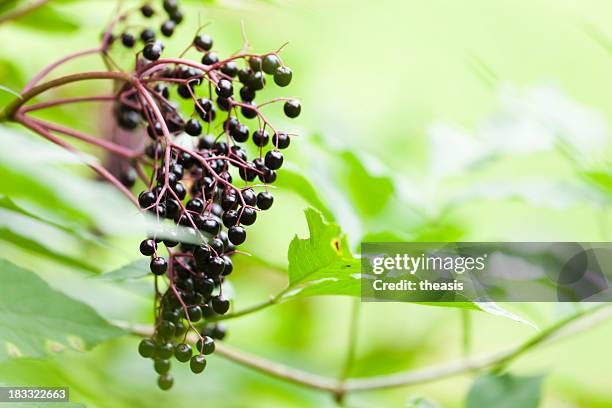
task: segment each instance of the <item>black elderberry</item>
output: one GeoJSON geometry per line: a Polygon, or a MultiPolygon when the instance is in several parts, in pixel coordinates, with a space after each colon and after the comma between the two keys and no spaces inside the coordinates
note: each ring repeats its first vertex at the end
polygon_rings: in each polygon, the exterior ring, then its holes
{"type": "Polygon", "coordinates": [[[280,168],[282,166],[283,162],[283,154],[276,150],[271,150],[266,153],[265,158],[265,166],[272,170],[276,170],[280,168]]]}
{"type": "Polygon", "coordinates": [[[175,330],[175,324],[170,321],[162,320],[158,326],[157,328],[157,332],[162,338],[166,339],[170,339],[174,336],[175,330]]]}
{"type": "Polygon", "coordinates": [[[238,76],[238,78],[241,83],[246,85],[247,81],[248,82],[250,75],[250,71],[247,69],[242,68],[240,69],[239,69],[237,74],[238,76]]]}
{"type": "Polygon", "coordinates": [[[195,279],[194,284],[194,289],[203,296],[205,297],[209,297],[214,289],[214,282],[212,279],[208,278],[199,277],[195,279]]]}
{"type": "Polygon", "coordinates": [[[213,45],[213,41],[212,37],[206,34],[199,34],[201,35],[197,35],[194,39],[194,44],[196,48],[202,51],[209,51],[211,50],[213,45]]]}
{"type": "Polygon", "coordinates": [[[165,374],[159,376],[158,381],[158,385],[161,390],[168,390],[173,386],[174,380],[173,376],[169,373],[165,373],[165,374]]]}
{"type": "Polygon", "coordinates": [[[189,200],[186,205],[186,209],[193,212],[197,213],[201,213],[202,212],[204,208],[204,204],[202,200],[198,198],[194,198],[194,199],[189,200]]]}
{"type": "Polygon", "coordinates": [[[176,26],[176,22],[173,20],[166,20],[161,26],[160,30],[164,36],[169,37],[171,37],[173,34],[176,26]]]}
{"type": "Polygon", "coordinates": [[[139,194],[138,201],[141,208],[145,208],[149,207],[155,203],[156,198],[154,193],[150,191],[144,191],[139,194]]]}
{"type": "Polygon", "coordinates": [[[247,164],[239,168],[239,174],[242,179],[246,181],[253,181],[257,176],[257,170],[254,164],[252,163],[245,163],[247,164]]]}
{"type": "Polygon", "coordinates": [[[169,89],[166,85],[159,83],[154,87],[154,91],[162,96],[167,99],[170,95],[169,89]]]}
{"type": "Polygon", "coordinates": [[[200,307],[201,306],[195,305],[193,306],[189,306],[187,309],[187,315],[191,321],[193,323],[197,322],[202,319],[202,311],[200,307]]]}
{"type": "Polygon", "coordinates": [[[259,129],[254,132],[253,133],[252,137],[254,142],[256,146],[262,147],[266,145],[267,144],[269,140],[269,136],[268,132],[262,129],[259,129]]]}
{"type": "MultiPolygon", "coordinates": [[[[172,322],[172,323],[176,325],[181,316],[181,312],[179,309],[165,308],[162,313],[162,317],[164,321],[172,322]]],[[[170,336],[168,337],[172,337],[174,336],[170,336]]]]}
{"type": "Polygon", "coordinates": [[[290,138],[288,134],[284,132],[279,132],[278,134],[274,133],[272,140],[274,146],[278,149],[283,149],[287,148],[290,144],[290,138]]]}
{"type": "Polygon", "coordinates": [[[156,350],[156,346],[155,342],[151,339],[143,339],[139,344],[138,350],[140,355],[145,358],[150,358],[154,356],[156,350]]]}
{"type": "Polygon", "coordinates": [[[243,243],[246,239],[246,232],[244,228],[239,226],[232,226],[232,227],[228,229],[228,238],[230,242],[234,245],[239,245],[243,243]]]}
{"type": "Polygon", "coordinates": [[[156,345],[155,355],[159,358],[164,359],[168,359],[172,357],[174,348],[172,344],[170,343],[160,343],[156,345]]]}
{"type": "Polygon", "coordinates": [[[178,201],[174,199],[170,198],[166,200],[166,217],[171,218],[175,218],[178,214],[180,210],[180,206],[178,201]]]}
{"type": "Polygon", "coordinates": [[[180,179],[183,177],[184,171],[184,167],[180,164],[178,163],[174,163],[170,165],[170,171],[178,178],[176,179],[180,179]]]}
{"type": "Polygon", "coordinates": [[[265,170],[266,168],[264,161],[264,159],[260,157],[253,159],[253,163],[258,170],[261,171],[265,170]]]}
{"type": "Polygon", "coordinates": [[[174,352],[175,358],[180,362],[185,362],[189,361],[192,357],[192,349],[190,345],[184,343],[180,343],[175,347],[174,352]]]}
{"type": "Polygon", "coordinates": [[[251,102],[255,99],[256,93],[255,91],[250,88],[246,85],[240,89],[240,96],[243,102],[251,102]]]}
{"type": "Polygon", "coordinates": [[[220,60],[219,59],[216,53],[212,51],[208,51],[202,58],[202,64],[207,65],[212,65],[218,62],[220,60]]]}
{"type": "Polygon", "coordinates": [[[208,336],[204,336],[204,337],[198,340],[196,346],[197,351],[201,353],[201,354],[208,355],[213,353],[215,349],[215,344],[213,339],[212,338],[208,336]]]}
{"type": "Polygon", "coordinates": [[[238,68],[235,62],[231,61],[229,61],[221,67],[221,72],[231,77],[235,77],[236,76],[238,72],[238,68]]]}
{"type": "Polygon", "coordinates": [[[121,35],[121,39],[122,43],[125,47],[132,48],[135,44],[136,40],[134,36],[131,33],[125,32],[121,35]]]}
{"type": "Polygon", "coordinates": [[[257,197],[254,192],[252,188],[247,188],[241,192],[242,197],[246,205],[255,206],[257,201],[257,197]]]}
{"type": "Polygon", "coordinates": [[[191,136],[197,136],[201,135],[202,131],[202,127],[200,123],[197,119],[193,118],[186,122],[184,129],[186,133],[190,135],[191,136]]]}
{"type": "Polygon", "coordinates": [[[270,208],[272,206],[273,202],[273,197],[271,193],[266,191],[267,192],[260,192],[257,196],[257,207],[262,210],[266,210],[270,208]]]}
{"type": "Polygon", "coordinates": [[[141,12],[144,17],[148,18],[152,17],[155,13],[154,9],[153,8],[150,4],[144,4],[140,9],[141,12]]]}
{"type": "Polygon", "coordinates": [[[224,252],[224,245],[222,240],[218,238],[214,238],[208,242],[210,247],[215,253],[220,254],[224,252]]]}
{"type": "Polygon", "coordinates": [[[255,223],[257,215],[257,211],[251,207],[246,207],[241,210],[238,211],[239,215],[240,214],[239,218],[240,222],[240,224],[245,225],[251,225],[255,223]]]}
{"type": "Polygon", "coordinates": [[[155,122],[155,124],[154,125],[148,124],[147,127],[147,133],[150,138],[154,140],[155,140],[160,136],[163,134],[162,126],[159,122],[155,122]]]}
{"type": "Polygon", "coordinates": [[[171,365],[170,361],[167,359],[159,359],[159,358],[154,360],[154,370],[159,374],[163,374],[167,373],[170,369],[170,365],[171,365]]]}
{"type": "Polygon", "coordinates": [[[206,272],[212,277],[217,277],[221,275],[224,269],[225,265],[223,259],[219,256],[211,256],[206,264],[206,272]]]}
{"type": "Polygon", "coordinates": [[[235,210],[229,210],[224,212],[223,217],[222,215],[223,224],[226,228],[230,228],[238,223],[238,212],[235,210]]]}
{"type": "Polygon", "coordinates": [[[118,123],[120,127],[126,130],[133,130],[137,128],[141,120],[141,117],[139,113],[133,110],[129,109],[121,109],[118,116],[118,123]]]}
{"type": "Polygon", "coordinates": [[[210,305],[209,303],[202,305],[202,310],[203,314],[206,319],[210,318],[216,315],[216,314],[210,305]]]}
{"type": "Polygon", "coordinates": [[[270,75],[275,74],[276,71],[279,66],[280,68],[280,61],[276,55],[272,54],[265,56],[262,61],[262,68],[265,73],[270,75]]]}
{"type": "Polygon", "coordinates": [[[262,67],[262,62],[261,58],[256,56],[253,56],[249,58],[248,63],[251,70],[256,71],[261,71],[262,67]]]}
{"type": "Polygon", "coordinates": [[[238,203],[238,199],[234,192],[233,191],[231,192],[227,192],[223,193],[221,200],[221,205],[222,209],[226,211],[232,208],[238,203]]]}
{"type": "Polygon", "coordinates": [[[281,66],[276,69],[276,70],[273,77],[274,78],[274,82],[279,86],[284,87],[288,85],[291,81],[292,77],[292,73],[291,69],[285,66],[281,66]]]}
{"type": "Polygon", "coordinates": [[[177,25],[181,23],[183,21],[184,17],[184,16],[180,9],[179,11],[178,9],[169,14],[170,19],[176,23],[177,25]]]}
{"type": "Polygon", "coordinates": [[[233,263],[230,258],[229,256],[225,255],[222,257],[225,264],[224,270],[222,274],[224,276],[230,275],[232,273],[233,269],[233,263]]]}
{"type": "Polygon", "coordinates": [[[226,313],[229,309],[230,305],[230,303],[228,299],[221,295],[218,296],[214,297],[213,297],[211,302],[212,306],[213,309],[216,313],[221,315],[226,313]]]}
{"type": "Polygon", "coordinates": [[[146,239],[141,242],[140,247],[140,251],[142,255],[149,256],[153,255],[155,253],[156,249],[156,244],[154,240],[152,239],[146,239]]]}
{"type": "Polygon", "coordinates": [[[262,174],[259,175],[259,179],[264,183],[270,184],[275,182],[277,177],[277,174],[275,170],[271,170],[271,169],[266,168],[262,170],[262,174]]]}
{"type": "Polygon", "coordinates": [[[176,281],[176,286],[177,288],[183,290],[181,291],[188,292],[193,291],[194,287],[193,279],[189,278],[189,277],[176,281]]]}
{"type": "Polygon", "coordinates": [[[216,235],[220,232],[221,226],[219,222],[217,220],[213,219],[207,219],[204,223],[201,229],[205,232],[211,235],[216,235]]]}
{"type": "Polygon", "coordinates": [[[163,7],[164,9],[167,13],[171,13],[177,10],[178,10],[179,5],[178,4],[178,0],[164,0],[163,3],[163,7]]]}
{"type": "Polygon", "coordinates": [[[142,52],[144,57],[149,60],[151,61],[155,61],[159,59],[161,55],[162,51],[162,48],[159,43],[155,42],[151,42],[146,44],[142,52]]]}
{"type": "Polygon", "coordinates": [[[200,139],[198,143],[198,148],[201,150],[207,149],[211,149],[214,145],[215,141],[215,137],[212,135],[206,135],[200,139]]]}
{"type": "Polygon", "coordinates": [[[226,98],[219,96],[217,99],[217,104],[220,110],[225,111],[229,111],[231,107],[231,103],[229,99],[230,98],[226,98]]]}
{"type": "Polygon", "coordinates": [[[181,98],[186,99],[190,99],[192,98],[192,94],[193,88],[188,84],[179,84],[177,87],[177,92],[181,98]]]}
{"type": "Polygon", "coordinates": [[[162,257],[156,257],[151,260],[150,264],[150,268],[153,274],[158,275],[164,275],[167,269],[167,264],[166,260],[162,257]]]}
{"type": "Polygon", "coordinates": [[[206,360],[204,356],[202,355],[196,355],[191,358],[190,363],[190,367],[191,371],[195,374],[199,374],[200,373],[205,369],[206,365],[206,360]]]}
{"type": "Polygon", "coordinates": [[[256,117],[257,115],[256,105],[251,102],[246,102],[244,103],[246,104],[241,106],[241,112],[244,117],[248,119],[252,119],[256,117]]]}
{"type": "Polygon", "coordinates": [[[287,117],[291,118],[295,118],[300,115],[301,110],[301,106],[298,100],[293,99],[285,102],[284,107],[284,112],[287,117]]]}
{"type": "Polygon", "coordinates": [[[151,29],[147,28],[142,31],[140,35],[140,39],[145,43],[148,43],[154,40],[155,38],[155,32],[151,29]]]}
{"type": "Polygon", "coordinates": [[[179,199],[182,200],[186,197],[186,189],[182,183],[178,182],[172,188],[173,190],[176,194],[179,199]]]}
{"type": "Polygon", "coordinates": [[[178,321],[175,325],[176,326],[175,331],[175,337],[179,337],[184,335],[187,331],[187,327],[182,321],[178,321]]]}
{"type": "Polygon", "coordinates": [[[224,98],[232,97],[233,93],[233,87],[231,81],[225,79],[221,79],[218,83],[216,89],[216,93],[220,96],[224,98]]]}
{"type": "Polygon", "coordinates": [[[265,77],[261,71],[257,71],[250,74],[246,85],[253,90],[256,91],[260,90],[264,88],[266,83],[265,77]]]}
{"type": "Polygon", "coordinates": [[[249,128],[245,124],[241,124],[238,126],[230,132],[230,134],[236,142],[241,143],[245,142],[248,140],[249,134],[249,128]]]}

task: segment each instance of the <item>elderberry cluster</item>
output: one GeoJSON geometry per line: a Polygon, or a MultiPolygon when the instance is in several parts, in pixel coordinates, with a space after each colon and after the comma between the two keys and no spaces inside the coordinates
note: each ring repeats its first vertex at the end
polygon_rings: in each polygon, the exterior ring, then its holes
{"type": "MultiPolygon", "coordinates": [[[[213,38],[198,31],[190,46],[200,54],[199,61],[183,58],[163,59],[164,46],[153,29],[147,28],[139,34],[144,46],[137,52],[135,71],[137,82],[128,82],[118,91],[114,113],[118,125],[125,130],[142,133],[147,142],[144,150],[150,168],[130,169],[130,175],[120,177],[129,188],[135,184],[137,172],[147,187],[137,196],[140,207],[156,217],[164,233],[155,233],[140,243],[140,252],[151,259],[150,270],[155,277],[156,297],[155,331],[151,338],[142,340],[138,352],[144,357],[153,359],[159,387],[168,390],[173,383],[170,367],[172,358],[189,364],[192,372],[201,373],[206,365],[205,356],[215,351],[215,339],[225,338],[225,329],[213,321],[230,310],[230,302],[224,294],[224,282],[234,269],[232,258],[247,238],[246,228],[256,222],[260,211],[271,209],[274,199],[267,185],[274,183],[284,160],[281,151],[290,146],[291,134],[273,128],[259,109],[273,102],[284,102],[284,114],[292,119],[300,115],[301,107],[296,99],[281,98],[261,104],[255,102],[259,92],[265,88],[269,75],[277,86],[285,87],[291,82],[292,72],[275,52],[260,55],[243,52],[222,60],[213,49],[213,38]],[[196,334],[198,339],[194,349],[186,342],[189,331],[196,334]]],[[[183,19],[177,0],[164,0],[162,5],[167,18],[160,25],[160,33],[168,38],[183,19]]],[[[124,47],[133,48],[137,43],[136,37],[126,28],[119,36],[124,47]]],[[[160,14],[149,2],[139,9],[146,19],[160,14]]]]}

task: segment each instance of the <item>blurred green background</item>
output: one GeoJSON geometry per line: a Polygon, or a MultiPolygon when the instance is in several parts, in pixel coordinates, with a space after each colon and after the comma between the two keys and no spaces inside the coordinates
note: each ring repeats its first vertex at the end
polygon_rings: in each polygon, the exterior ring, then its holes
{"type": "MultiPolygon", "coordinates": [[[[612,145],[612,58],[612,3],[603,0],[437,1],[294,1],[185,1],[186,21],[167,44],[167,56],[181,51],[191,39],[199,21],[213,23],[206,28],[222,57],[241,48],[240,24],[243,20],[250,43],[256,52],[268,52],[289,41],[281,56],[295,74],[290,88],[266,91],[269,97],[292,95],[302,99],[302,116],[289,122],[276,107],[269,110],[275,124],[298,133],[286,158],[291,169],[309,181],[357,251],[360,240],[501,241],[610,241],[611,235],[612,164],[609,159],[612,145]]],[[[89,352],[68,351],[44,360],[6,360],[0,364],[0,382],[7,384],[69,385],[72,400],[94,407],[198,406],[207,404],[225,407],[335,406],[330,395],[271,379],[212,355],[205,375],[193,376],[184,369],[175,369],[175,388],[165,393],[157,389],[151,365],[136,354],[136,338],[125,337],[101,344],[89,352]]],[[[229,345],[312,372],[335,376],[341,371],[348,342],[352,298],[329,296],[290,301],[227,323],[229,345]]],[[[357,353],[352,376],[368,376],[415,368],[462,357],[460,310],[403,304],[362,304],[356,340],[357,353]]],[[[113,1],[57,1],[20,22],[0,24],[0,84],[17,91],[41,68],[67,53],[94,46],[117,4],[113,1]]],[[[612,323],[608,321],[569,339],[534,352],[512,364],[511,372],[521,375],[545,374],[542,407],[612,407],[611,369],[607,349],[612,323]]],[[[293,235],[308,236],[302,210],[314,202],[280,184],[274,210],[265,214],[250,233],[247,249],[276,267],[263,267],[244,258],[232,276],[235,310],[260,302],[285,287],[286,254],[293,235]]],[[[150,280],[102,281],[65,264],[37,255],[7,238],[0,241],[2,256],[37,273],[52,286],[94,307],[105,318],[149,323],[152,289],[150,280]]],[[[404,407],[413,396],[423,396],[443,407],[462,407],[474,375],[464,375],[421,385],[348,395],[347,407],[404,407]]],[[[472,312],[472,353],[498,350],[536,334],[530,326],[481,312],[472,312]]],[[[138,235],[114,233],[105,247],[76,252],[105,272],[138,258],[138,235]]],[[[55,109],[45,117],[99,134],[101,112],[96,105],[55,109]]],[[[573,309],[572,305],[516,304],[503,306],[544,328],[573,309]]],[[[108,83],[99,82],[52,91],[46,97],[109,91],[108,83]]],[[[97,56],[67,64],[53,75],[102,68],[97,56]]],[[[125,64],[131,62],[128,52],[117,50],[112,57],[125,64]]],[[[13,98],[9,93],[0,94],[0,107],[13,98]]],[[[71,165],[69,170],[88,175],[87,171],[71,165]]]]}

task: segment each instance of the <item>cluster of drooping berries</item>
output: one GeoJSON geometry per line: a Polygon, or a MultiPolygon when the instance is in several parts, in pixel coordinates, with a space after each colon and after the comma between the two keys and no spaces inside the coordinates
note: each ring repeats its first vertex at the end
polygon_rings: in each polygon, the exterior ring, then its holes
{"type": "MultiPolygon", "coordinates": [[[[155,276],[156,299],[155,334],[140,343],[139,351],[142,356],[153,359],[160,389],[169,389],[174,381],[169,372],[172,357],[181,362],[189,362],[192,372],[201,373],[206,365],[205,356],[215,350],[215,340],[225,337],[223,326],[211,323],[230,309],[230,302],[224,294],[224,282],[233,270],[232,257],[247,238],[246,227],[255,223],[259,212],[270,208],[274,201],[267,185],[274,183],[284,160],[281,151],[290,145],[291,134],[274,129],[260,109],[275,102],[284,102],[284,114],[290,118],[298,117],[301,108],[297,99],[279,98],[259,104],[255,102],[258,92],[265,88],[268,74],[279,87],[287,86],[292,80],[292,71],[284,65],[276,52],[258,55],[243,51],[222,60],[213,49],[213,38],[198,31],[190,46],[199,52],[201,61],[184,58],[163,58],[164,44],[156,38],[156,30],[146,29],[139,34],[144,46],[136,53],[135,81],[129,81],[118,91],[114,115],[121,129],[142,133],[148,141],[144,151],[151,167],[131,168],[148,186],[137,196],[140,207],[156,216],[165,234],[154,234],[140,243],[140,253],[151,258],[150,269],[155,276]],[[188,332],[196,333],[198,340],[194,350],[186,341],[188,332]]],[[[160,32],[170,37],[183,18],[176,0],[163,0],[163,8],[168,17],[161,25],[160,32]]],[[[137,45],[136,37],[126,29],[119,34],[123,46],[131,48],[137,45]]],[[[140,9],[146,19],[157,15],[157,11],[148,3],[140,9]]],[[[125,177],[128,187],[136,177],[125,177]]]]}

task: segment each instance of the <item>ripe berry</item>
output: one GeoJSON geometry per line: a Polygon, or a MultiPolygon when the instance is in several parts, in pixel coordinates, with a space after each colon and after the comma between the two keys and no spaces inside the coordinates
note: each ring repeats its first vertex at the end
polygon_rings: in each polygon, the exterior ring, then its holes
{"type": "Polygon", "coordinates": [[[147,43],[142,51],[145,58],[151,61],[155,61],[159,59],[161,55],[162,51],[162,49],[159,43],[155,42],[150,42],[152,43],[147,43]]]}
{"type": "Polygon", "coordinates": [[[192,356],[192,349],[190,345],[182,343],[180,343],[175,347],[174,352],[175,357],[178,361],[182,362],[186,362],[190,360],[192,356]]]}
{"type": "Polygon", "coordinates": [[[206,365],[206,360],[204,356],[202,355],[196,355],[191,358],[190,363],[190,368],[192,372],[196,374],[200,373],[205,369],[206,365]]]}
{"type": "Polygon", "coordinates": [[[236,76],[238,72],[238,68],[235,62],[231,61],[229,61],[221,67],[221,72],[231,77],[235,77],[236,76]]]}
{"type": "Polygon", "coordinates": [[[139,113],[133,110],[129,109],[124,109],[119,112],[118,121],[119,126],[124,129],[128,130],[132,130],[136,128],[139,124],[141,120],[141,117],[139,113]]]}
{"type": "Polygon", "coordinates": [[[212,302],[212,307],[215,312],[220,315],[224,314],[229,310],[230,304],[229,300],[220,294],[219,296],[213,297],[212,302]]]}
{"type": "Polygon", "coordinates": [[[264,183],[270,184],[275,182],[277,177],[277,174],[275,170],[270,170],[272,169],[265,168],[264,170],[263,168],[263,173],[259,175],[259,179],[264,183]]]}
{"type": "Polygon", "coordinates": [[[209,51],[211,50],[213,45],[213,41],[212,37],[206,34],[200,34],[194,38],[194,44],[196,48],[202,51],[209,51]]]}
{"type": "Polygon", "coordinates": [[[287,117],[291,118],[295,118],[300,115],[301,110],[301,106],[298,100],[292,99],[293,100],[286,101],[284,105],[284,112],[287,117]]]}
{"type": "Polygon", "coordinates": [[[246,232],[244,228],[240,226],[232,226],[228,231],[228,238],[230,242],[234,245],[239,245],[243,243],[246,239],[246,232]]]}
{"type": "Polygon", "coordinates": [[[147,191],[142,191],[138,197],[138,201],[141,208],[147,208],[154,204],[156,200],[155,194],[153,192],[147,191]]]}
{"type": "Polygon", "coordinates": [[[249,134],[249,127],[243,124],[241,124],[238,126],[230,132],[230,134],[236,142],[241,143],[245,142],[248,140],[249,134]]]}
{"type": "Polygon", "coordinates": [[[144,17],[148,18],[152,17],[155,13],[154,9],[153,8],[150,4],[144,4],[140,9],[141,12],[144,17]]]}
{"type": "Polygon", "coordinates": [[[140,355],[145,358],[150,358],[154,356],[155,354],[156,346],[155,342],[151,339],[143,339],[139,344],[138,350],[140,355]]]}
{"type": "Polygon", "coordinates": [[[221,227],[220,223],[217,220],[213,219],[206,219],[201,229],[207,233],[212,235],[216,235],[220,232],[221,227]]]}
{"type": "Polygon", "coordinates": [[[202,59],[202,64],[207,65],[212,65],[218,62],[219,61],[218,57],[216,53],[212,51],[210,51],[205,54],[202,59]]]}
{"type": "Polygon", "coordinates": [[[251,73],[246,84],[250,88],[255,91],[256,91],[260,90],[264,88],[266,83],[265,77],[261,71],[257,71],[251,73]]]}
{"type": "Polygon", "coordinates": [[[252,206],[256,205],[257,199],[257,197],[254,192],[251,188],[246,188],[248,189],[243,190],[241,194],[245,204],[248,205],[252,206]]]}
{"type": "Polygon", "coordinates": [[[170,19],[176,23],[177,25],[181,23],[182,22],[184,17],[182,12],[178,9],[169,14],[170,19]]]}
{"type": "Polygon", "coordinates": [[[192,323],[194,323],[202,319],[202,311],[200,307],[201,306],[195,305],[187,308],[187,312],[188,316],[192,323]]]}
{"type": "Polygon", "coordinates": [[[255,99],[256,95],[256,92],[247,86],[245,84],[240,90],[240,96],[243,102],[251,102],[255,99]]]}
{"type": "Polygon", "coordinates": [[[239,81],[244,84],[246,84],[250,75],[250,71],[248,69],[242,68],[240,69],[239,69],[237,74],[238,76],[239,81]]]}
{"type": "Polygon", "coordinates": [[[158,379],[158,385],[161,390],[166,390],[170,389],[173,385],[174,379],[172,375],[168,373],[165,374],[161,375],[160,375],[158,379]]]}
{"type": "Polygon", "coordinates": [[[197,198],[196,198],[189,200],[186,205],[186,209],[189,211],[195,212],[197,213],[201,213],[204,208],[204,204],[201,199],[197,198]]]}
{"type": "Polygon", "coordinates": [[[262,65],[263,71],[267,74],[271,75],[275,73],[278,67],[280,67],[280,62],[277,56],[272,54],[268,55],[267,55],[263,58],[262,65]]]}
{"type": "Polygon", "coordinates": [[[136,41],[134,36],[131,33],[125,32],[121,35],[121,40],[123,45],[129,48],[132,48],[135,44],[136,41]]]}
{"type": "Polygon", "coordinates": [[[278,169],[282,166],[283,162],[283,154],[276,150],[271,150],[266,153],[265,158],[265,164],[269,169],[274,170],[278,169]]]}
{"type": "Polygon", "coordinates": [[[261,71],[262,67],[262,61],[260,57],[252,56],[254,57],[250,57],[248,61],[249,67],[254,71],[261,71]]]}
{"type": "Polygon", "coordinates": [[[215,238],[209,241],[209,243],[210,248],[215,252],[215,253],[220,254],[224,252],[224,245],[222,240],[218,238],[215,238]]]}
{"type": "Polygon", "coordinates": [[[269,135],[267,131],[260,129],[259,129],[254,132],[253,133],[252,137],[254,142],[256,146],[262,147],[266,145],[268,143],[269,139],[269,135]]]}
{"type": "Polygon", "coordinates": [[[158,326],[157,328],[157,332],[162,338],[167,339],[171,339],[173,336],[175,332],[175,325],[171,321],[163,320],[162,320],[158,326]]]}
{"type": "Polygon", "coordinates": [[[272,206],[273,202],[273,197],[271,193],[269,192],[260,192],[257,196],[257,207],[262,210],[266,210],[270,208],[272,206]]]}
{"type": "Polygon", "coordinates": [[[292,73],[291,69],[285,66],[281,66],[276,69],[276,71],[273,77],[274,78],[274,82],[279,86],[284,87],[288,85],[291,81],[292,77],[292,73]]]}
{"type": "Polygon", "coordinates": [[[179,84],[177,88],[177,91],[180,97],[184,99],[191,99],[192,97],[192,88],[187,84],[179,84]]]}
{"type": "MultiPolygon", "coordinates": [[[[168,321],[173,323],[176,325],[181,316],[181,310],[177,309],[168,308],[164,308],[163,312],[162,313],[162,318],[164,321],[168,321]]],[[[172,337],[174,336],[169,336],[172,337]]]]}
{"type": "Polygon", "coordinates": [[[165,98],[169,98],[170,94],[169,89],[166,85],[159,83],[154,87],[155,92],[156,92],[161,95],[165,98]]]}
{"type": "Polygon", "coordinates": [[[233,270],[233,264],[229,256],[225,255],[222,257],[225,264],[224,270],[222,274],[224,276],[230,275],[233,270]]]}
{"type": "Polygon", "coordinates": [[[247,106],[241,106],[241,112],[244,117],[248,119],[252,119],[256,117],[257,115],[257,111],[254,104],[251,102],[245,102],[246,105],[249,105],[247,106]]]}
{"type": "Polygon", "coordinates": [[[277,134],[275,133],[273,136],[272,141],[274,146],[278,149],[283,149],[287,148],[290,144],[290,138],[288,134],[284,132],[281,132],[277,134]]]}
{"type": "Polygon", "coordinates": [[[154,40],[155,38],[155,32],[151,29],[147,28],[142,31],[140,35],[141,40],[145,43],[148,43],[154,40]]]}
{"type": "Polygon", "coordinates": [[[205,297],[208,298],[214,289],[214,282],[211,278],[206,278],[198,277],[194,282],[194,287],[197,292],[198,293],[205,297]]]}
{"type": "Polygon", "coordinates": [[[235,210],[229,210],[224,212],[223,217],[222,215],[223,224],[226,228],[230,228],[238,223],[238,212],[235,210]]]}
{"type": "Polygon", "coordinates": [[[208,261],[206,264],[206,271],[212,278],[217,277],[222,274],[222,273],[224,269],[225,265],[222,258],[218,256],[212,256],[208,261]]]}
{"type": "Polygon", "coordinates": [[[229,98],[225,98],[220,96],[217,99],[217,105],[221,111],[229,111],[231,107],[231,104],[229,98]]]}
{"type": "Polygon", "coordinates": [[[166,20],[161,26],[160,30],[164,36],[169,37],[173,35],[175,28],[176,24],[175,21],[171,20],[166,20]]]}
{"type": "Polygon", "coordinates": [[[238,212],[240,215],[240,223],[243,225],[251,225],[255,223],[257,215],[257,211],[254,208],[250,207],[246,207],[241,210],[241,214],[240,212],[238,212]]]}
{"type": "Polygon", "coordinates": [[[212,336],[214,339],[218,339],[220,340],[224,339],[226,335],[226,331],[224,326],[220,324],[217,324],[213,327],[212,332],[212,336]]]}
{"type": "Polygon", "coordinates": [[[202,131],[202,127],[200,123],[197,119],[193,118],[194,119],[191,119],[186,123],[184,128],[185,132],[191,136],[197,136],[201,135],[202,131]]]}
{"type": "Polygon", "coordinates": [[[231,81],[225,79],[221,79],[218,83],[216,89],[216,93],[220,96],[224,98],[227,98],[233,95],[233,87],[231,81]]]}
{"type": "Polygon", "coordinates": [[[247,181],[252,181],[256,178],[257,174],[255,165],[252,163],[246,163],[246,166],[242,167],[240,167],[239,172],[240,177],[244,180],[247,181]]]}
{"type": "Polygon", "coordinates": [[[178,321],[175,326],[176,326],[175,331],[175,337],[179,337],[183,335],[187,332],[187,328],[183,322],[182,321],[178,321]]]}
{"type": "Polygon", "coordinates": [[[222,209],[226,211],[230,209],[236,205],[238,201],[238,199],[234,193],[232,192],[227,192],[222,195],[221,201],[221,205],[222,209]]]}
{"type": "Polygon", "coordinates": [[[172,357],[174,348],[172,344],[170,343],[161,343],[156,345],[155,355],[159,358],[164,359],[168,359],[172,357]]]}
{"type": "Polygon", "coordinates": [[[151,260],[150,264],[150,268],[153,274],[158,275],[164,275],[167,269],[167,264],[166,260],[162,257],[156,257],[151,260]]]}
{"type": "Polygon", "coordinates": [[[146,239],[141,242],[140,246],[140,250],[141,254],[146,256],[150,256],[154,254],[156,250],[156,244],[154,240],[152,239],[146,239]]]}
{"type": "Polygon", "coordinates": [[[204,336],[204,337],[198,340],[196,345],[197,351],[198,351],[202,354],[208,355],[213,353],[215,349],[215,345],[214,341],[211,337],[207,336],[204,336]]]}
{"type": "Polygon", "coordinates": [[[163,2],[163,6],[164,10],[168,13],[171,13],[177,10],[178,10],[178,0],[164,0],[163,2]]]}
{"type": "Polygon", "coordinates": [[[167,359],[155,359],[154,362],[154,370],[159,374],[163,374],[167,373],[170,369],[170,361],[167,359]]]}

